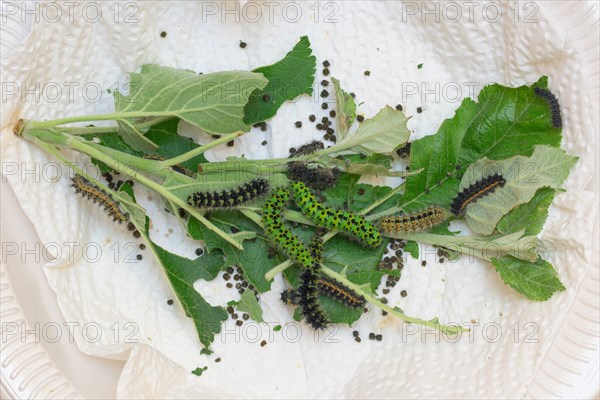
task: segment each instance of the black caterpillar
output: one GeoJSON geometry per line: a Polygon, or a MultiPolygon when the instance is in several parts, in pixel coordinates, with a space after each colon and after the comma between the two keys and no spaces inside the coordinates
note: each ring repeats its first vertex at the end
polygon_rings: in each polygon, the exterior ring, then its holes
{"type": "Polygon", "coordinates": [[[192,205],[199,208],[216,208],[235,207],[266,194],[270,188],[267,180],[260,178],[256,178],[236,188],[219,192],[198,192],[194,193],[188,197],[188,204],[192,205]]]}
{"type": "Polygon", "coordinates": [[[552,124],[554,128],[561,129],[562,127],[562,119],[560,106],[558,101],[556,97],[550,90],[538,87],[534,87],[534,93],[545,100],[548,104],[550,108],[552,119],[552,124]]]}
{"type": "Polygon", "coordinates": [[[463,216],[466,211],[466,207],[470,204],[475,202],[480,198],[494,192],[497,187],[503,187],[507,181],[499,174],[494,174],[478,181],[472,184],[457,195],[450,206],[452,214],[459,216],[463,216]]]}
{"type": "Polygon", "coordinates": [[[309,143],[301,146],[296,150],[292,152],[291,150],[290,153],[290,157],[302,156],[303,155],[308,155],[320,150],[324,149],[324,145],[321,141],[314,140],[309,143]]]}
{"type": "Polygon", "coordinates": [[[340,176],[341,171],[337,168],[326,168],[319,166],[313,168],[309,168],[306,162],[297,161],[295,162],[289,162],[287,165],[288,176],[291,181],[299,181],[316,190],[323,190],[334,186],[337,182],[340,176]]]}
{"type": "Polygon", "coordinates": [[[298,304],[301,308],[301,312],[307,323],[314,329],[325,329],[329,323],[329,318],[321,306],[318,301],[318,282],[320,265],[322,258],[322,250],[323,244],[321,238],[316,237],[310,245],[310,251],[313,261],[309,267],[304,268],[300,276],[300,284],[298,290],[298,304]]]}

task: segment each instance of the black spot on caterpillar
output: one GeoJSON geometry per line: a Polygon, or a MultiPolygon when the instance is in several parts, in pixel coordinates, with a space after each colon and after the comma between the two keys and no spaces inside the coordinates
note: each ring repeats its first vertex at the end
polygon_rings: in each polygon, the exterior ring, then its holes
{"type": "Polygon", "coordinates": [[[308,216],[315,224],[331,229],[336,229],[349,234],[365,245],[371,247],[377,247],[382,241],[381,235],[375,227],[362,216],[350,212],[346,212],[329,208],[321,205],[303,182],[293,182],[293,188],[294,196],[297,204],[301,209],[304,215],[308,216]]]}
{"type": "MultiPolygon", "coordinates": [[[[363,296],[358,295],[348,288],[336,280],[323,276],[319,276],[317,283],[318,292],[323,295],[340,302],[351,308],[364,308],[366,301],[363,296]]],[[[299,305],[300,297],[297,291],[289,288],[281,293],[281,299],[285,304],[294,306],[299,305]]]]}
{"type": "Polygon", "coordinates": [[[269,185],[267,181],[258,177],[236,188],[219,192],[198,192],[194,193],[188,197],[188,204],[192,205],[199,208],[221,208],[238,206],[263,195],[267,193],[269,189],[269,185]]]}
{"type": "MultiPolygon", "coordinates": [[[[191,177],[193,175],[192,171],[185,167],[181,165],[178,164],[173,166],[170,168],[177,172],[191,177]]],[[[164,161],[165,157],[157,155],[144,155],[143,158],[153,160],[164,161]]]]}
{"type": "Polygon", "coordinates": [[[384,217],[379,220],[379,225],[384,232],[411,232],[418,231],[430,228],[442,222],[446,219],[446,213],[443,208],[436,206],[431,206],[419,211],[404,215],[384,217]]]}
{"type": "Polygon", "coordinates": [[[323,246],[321,238],[317,236],[312,242],[310,246],[310,253],[313,259],[311,265],[305,268],[300,275],[300,284],[298,288],[298,302],[303,316],[307,323],[314,329],[324,329],[329,323],[329,318],[321,306],[318,300],[318,281],[321,259],[322,261],[322,248],[323,246]]]}
{"type": "Polygon", "coordinates": [[[288,176],[290,180],[303,182],[308,186],[316,190],[323,190],[333,186],[337,183],[340,175],[340,170],[337,168],[326,168],[319,166],[313,168],[309,168],[306,162],[296,161],[298,162],[289,162],[287,165],[288,176]]]}
{"type": "Polygon", "coordinates": [[[553,127],[558,129],[562,128],[562,119],[560,106],[558,101],[556,97],[550,90],[538,87],[534,87],[534,93],[538,96],[544,99],[548,103],[551,112],[552,122],[553,127]]]}
{"type": "Polygon", "coordinates": [[[494,174],[478,181],[466,188],[456,196],[451,205],[451,212],[458,216],[463,216],[466,211],[466,207],[470,204],[477,201],[480,198],[494,192],[497,187],[503,187],[507,181],[499,174],[494,174]]]}
{"type": "Polygon", "coordinates": [[[75,189],[77,193],[79,193],[84,197],[91,200],[95,203],[98,203],[114,221],[121,223],[129,220],[129,215],[121,210],[117,201],[113,200],[109,194],[95,185],[79,174],[76,174],[72,179],[72,185],[75,189]]]}

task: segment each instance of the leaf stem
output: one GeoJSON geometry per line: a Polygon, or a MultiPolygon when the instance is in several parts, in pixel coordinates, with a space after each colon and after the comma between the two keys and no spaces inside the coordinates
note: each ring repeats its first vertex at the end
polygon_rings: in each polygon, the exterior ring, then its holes
{"type": "Polygon", "coordinates": [[[207,151],[222,144],[226,143],[245,134],[247,132],[240,131],[230,134],[224,135],[219,138],[212,141],[180,155],[166,160],[161,162],[162,167],[170,167],[175,165],[180,164],[202,154],[207,151]]]}
{"type": "Polygon", "coordinates": [[[491,259],[502,255],[509,254],[517,258],[533,262],[537,259],[538,253],[534,251],[537,244],[537,239],[533,236],[522,237],[522,232],[518,232],[494,238],[488,238],[473,236],[453,236],[414,232],[412,233],[384,233],[383,236],[396,239],[415,241],[449,249],[472,257],[476,257],[491,262],[491,259]]]}
{"type": "Polygon", "coordinates": [[[469,331],[469,329],[456,325],[444,325],[439,323],[436,319],[428,320],[424,320],[409,316],[403,313],[400,309],[391,307],[383,303],[377,298],[370,293],[364,290],[362,286],[355,284],[349,280],[343,275],[338,273],[324,265],[321,265],[321,271],[326,275],[341,283],[355,292],[363,296],[368,302],[408,323],[412,323],[427,326],[438,330],[447,335],[456,335],[456,334],[469,331]]]}
{"type": "MultiPolygon", "coordinates": [[[[116,160],[103,151],[99,150],[77,138],[74,138],[63,132],[54,132],[54,136],[46,134],[45,137],[50,140],[57,135],[56,141],[60,144],[71,148],[77,150],[110,166],[116,170],[131,177],[143,185],[158,193],[164,198],[175,204],[189,213],[208,228],[220,236],[239,250],[243,249],[243,245],[213,224],[195,209],[169,191],[160,184],[154,181],[133,169],[121,160],[116,160]]],[[[29,131],[28,134],[24,134],[23,137],[30,140],[36,139],[41,140],[35,136],[35,131],[29,131]]],[[[42,133],[44,132],[51,133],[51,131],[36,131],[42,133]]]]}
{"type": "Polygon", "coordinates": [[[56,119],[52,120],[36,121],[31,120],[25,121],[30,129],[43,129],[56,127],[62,125],[73,123],[84,122],[100,121],[109,120],[120,120],[129,117],[139,117],[143,115],[134,115],[132,116],[127,113],[110,113],[106,114],[101,114],[82,116],[69,117],[56,119]]]}
{"type": "Polygon", "coordinates": [[[365,215],[369,213],[371,211],[379,206],[392,197],[397,193],[404,187],[404,183],[400,183],[396,188],[392,189],[389,193],[373,203],[361,211],[360,214],[365,215]]]}
{"type": "MultiPolygon", "coordinates": [[[[30,120],[26,121],[31,129],[45,129],[54,127],[63,132],[73,135],[95,134],[99,134],[116,132],[118,129],[118,125],[100,126],[72,127],[62,126],[59,127],[60,123],[55,125],[54,123],[61,120],[37,121],[30,120]],[[43,124],[50,124],[50,126],[40,126],[43,124]]],[[[169,119],[173,118],[173,116],[161,116],[163,117],[154,118],[148,121],[141,123],[132,125],[137,131],[142,131],[154,125],[169,119]]],[[[76,122],[86,122],[84,121],[73,121],[76,122]]]]}

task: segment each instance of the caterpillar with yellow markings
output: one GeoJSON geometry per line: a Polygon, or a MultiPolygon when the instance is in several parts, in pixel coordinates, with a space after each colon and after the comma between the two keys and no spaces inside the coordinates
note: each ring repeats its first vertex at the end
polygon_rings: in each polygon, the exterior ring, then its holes
{"type": "Polygon", "coordinates": [[[112,198],[107,192],[92,183],[81,175],[77,174],[72,179],[72,187],[74,187],[77,193],[81,194],[84,197],[100,205],[115,222],[121,223],[129,220],[129,215],[121,210],[119,203],[112,198]]]}
{"type": "Polygon", "coordinates": [[[439,224],[446,219],[447,213],[444,209],[438,206],[430,206],[423,210],[407,214],[396,216],[392,216],[384,217],[379,220],[379,225],[382,231],[388,233],[413,232],[427,229],[439,224]]]}

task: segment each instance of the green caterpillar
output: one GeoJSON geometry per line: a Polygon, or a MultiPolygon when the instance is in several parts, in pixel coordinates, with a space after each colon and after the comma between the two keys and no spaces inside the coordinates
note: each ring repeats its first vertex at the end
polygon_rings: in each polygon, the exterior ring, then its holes
{"type": "Polygon", "coordinates": [[[282,220],[282,210],[289,199],[290,194],[288,190],[280,188],[266,201],[263,207],[262,220],[264,226],[267,233],[282,249],[287,255],[306,268],[311,268],[313,261],[310,252],[302,242],[292,233],[290,229],[285,226],[282,220]]]}
{"type": "Polygon", "coordinates": [[[382,242],[382,238],[378,230],[362,216],[349,212],[331,209],[320,204],[303,182],[294,182],[292,186],[293,193],[297,204],[305,215],[309,217],[315,224],[331,229],[339,230],[347,233],[361,242],[370,247],[378,247],[382,242]]]}
{"type": "Polygon", "coordinates": [[[328,318],[318,302],[317,293],[317,281],[322,255],[322,241],[318,238],[313,240],[309,250],[284,224],[282,218],[283,208],[288,201],[290,194],[288,190],[279,188],[266,202],[263,208],[262,221],[267,233],[283,250],[289,256],[303,266],[303,271],[300,276],[299,302],[303,316],[313,329],[322,329],[328,325],[328,318]]]}

